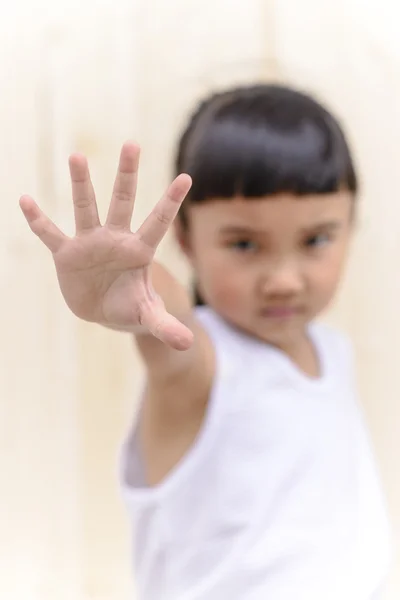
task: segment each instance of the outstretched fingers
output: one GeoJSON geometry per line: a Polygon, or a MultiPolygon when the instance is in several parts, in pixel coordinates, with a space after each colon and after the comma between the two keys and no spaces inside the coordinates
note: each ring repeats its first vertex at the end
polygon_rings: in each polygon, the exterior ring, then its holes
{"type": "Polygon", "coordinates": [[[142,312],[141,319],[141,325],[145,327],[149,332],[162,342],[174,349],[182,351],[187,350],[191,347],[193,340],[193,333],[184,325],[180,321],[164,310],[149,309],[142,312]]]}
{"type": "Polygon", "coordinates": [[[64,241],[68,239],[66,235],[43,213],[34,200],[29,196],[22,196],[20,200],[20,206],[25,217],[32,231],[49,249],[52,253],[56,253],[60,248],[64,241]]]}
{"type": "Polygon", "coordinates": [[[172,224],[176,216],[183,201],[190,189],[192,181],[189,175],[183,174],[177,177],[169,187],[164,195],[143,223],[137,232],[140,237],[147,246],[155,250],[160,243],[172,224]]]}
{"type": "Polygon", "coordinates": [[[131,142],[126,142],[123,146],[121,151],[117,173],[114,185],[112,197],[106,221],[107,225],[123,229],[129,229],[132,217],[136,193],[138,174],[140,148],[135,144],[131,142]]]}
{"type": "Polygon", "coordinates": [[[98,227],[100,224],[97,206],[93,187],[86,158],[82,155],[78,154],[74,154],[69,159],[69,163],[72,191],[75,218],[76,230],[76,234],[98,227]]]}

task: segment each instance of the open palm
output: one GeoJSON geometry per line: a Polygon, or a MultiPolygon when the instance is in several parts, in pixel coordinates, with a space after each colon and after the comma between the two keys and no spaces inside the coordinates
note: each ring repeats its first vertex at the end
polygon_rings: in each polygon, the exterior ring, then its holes
{"type": "Polygon", "coordinates": [[[182,174],[174,181],[138,230],[132,233],[130,226],[135,200],[140,150],[134,143],[126,143],[121,150],[119,165],[107,218],[104,226],[100,224],[95,195],[90,176],[86,158],[80,155],[74,155],[69,159],[76,228],[76,235],[72,238],[65,235],[40,209],[31,197],[23,196],[20,200],[20,205],[31,229],[52,252],[62,293],[67,304],[74,314],[85,320],[100,323],[111,328],[134,331],[138,326],[144,327],[151,333],[169,345],[181,349],[190,346],[191,333],[187,328],[165,310],[164,304],[154,291],[151,282],[151,265],[157,247],[171,225],[191,185],[190,177],[182,174]]]}

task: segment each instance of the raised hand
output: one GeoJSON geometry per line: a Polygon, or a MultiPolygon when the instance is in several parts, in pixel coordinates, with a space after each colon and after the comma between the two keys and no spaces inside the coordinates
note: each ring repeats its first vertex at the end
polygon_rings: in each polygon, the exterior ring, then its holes
{"type": "Polygon", "coordinates": [[[86,157],[79,155],[72,155],[69,161],[76,229],[74,238],[67,237],[40,209],[30,196],[21,196],[20,205],[31,229],[49,249],[52,253],[61,290],[67,304],[74,314],[85,320],[98,323],[119,330],[134,331],[139,327],[144,328],[165,343],[177,349],[186,349],[191,345],[192,333],[185,326],[167,312],[161,299],[156,295],[151,282],[151,266],[156,249],[171,225],[191,185],[191,177],[183,174],[176,178],[137,231],[132,233],[130,226],[135,200],[140,149],[134,143],[126,143],[121,150],[119,165],[107,218],[104,226],[100,224],[94,190],[91,181],[86,157]]]}

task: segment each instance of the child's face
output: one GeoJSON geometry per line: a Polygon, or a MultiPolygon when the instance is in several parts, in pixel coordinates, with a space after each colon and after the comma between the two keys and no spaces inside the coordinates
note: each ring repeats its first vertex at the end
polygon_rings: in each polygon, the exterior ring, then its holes
{"type": "Polygon", "coordinates": [[[304,332],[305,325],[326,307],[334,296],[342,272],[352,227],[352,212],[354,199],[348,192],[338,192],[330,195],[301,197],[283,194],[275,198],[253,199],[216,200],[188,207],[188,230],[181,238],[182,245],[192,264],[200,293],[211,307],[234,325],[259,338],[280,347],[304,332]]]}

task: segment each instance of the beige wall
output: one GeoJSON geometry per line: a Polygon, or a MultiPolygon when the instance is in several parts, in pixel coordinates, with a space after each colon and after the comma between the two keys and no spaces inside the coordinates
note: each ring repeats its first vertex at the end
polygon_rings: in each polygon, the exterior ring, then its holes
{"type": "MultiPolygon", "coordinates": [[[[274,76],[312,89],[342,116],[352,138],[365,183],[353,259],[341,297],[331,317],[353,334],[359,358],[360,384],[381,466],[397,539],[400,533],[400,384],[397,343],[400,336],[400,221],[398,147],[400,136],[400,49],[391,0],[350,0],[323,5],[319,0],[127,0],[45,1],[15,0],[2,10],[0,21],[0,176],[3,214],[0,223],[1,310],[0,439],[0,597],[10,600],[121,600],[130,597],[128,524],[117,493],[115,461],[118,445],[134,405],[141,370],[129,339],[79,323],[66,311],[59,294],[50,258],[28,231],[16,205],[20,193],[30,192],[62,227],[73,232],[66,156],[76,149],[89,154],[102,213],[106,208],[120,144],[127,137],[135,137],[144,147],[136,224],[146,213],[168,181],[171,155],[175,136],[193,102],[207,90],[227,84],[274,76]]],[[[186,271],[169,241],[160,254],[184,280],[186,271]]],[[[399,566],[388,599],[400,597],[399,566]]]]}

